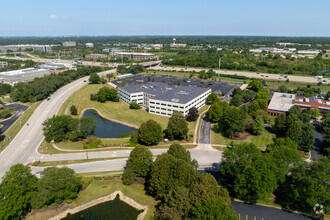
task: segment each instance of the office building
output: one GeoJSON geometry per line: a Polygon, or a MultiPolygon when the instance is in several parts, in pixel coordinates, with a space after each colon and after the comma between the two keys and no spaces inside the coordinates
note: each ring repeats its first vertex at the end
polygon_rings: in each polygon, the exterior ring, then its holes
{"type": "Polygon", "coordinates": [[[47,69],[33,68],[26,68],[28,69],[13,70],[15,71],[0,72],[0,80],[1,82],[12,83],[25,82],[30,81],[37,77],[42,77],[46,75],[49,75],[50,73],[47,69]]]}
{"type": "Polygon", "coordinates": [[[76,67],[70,64],[62,63],[58,63],[50,62],[52,63],[47,63],[39,65],[38,67],[42,69],[52,70],[52,71],[56,70],[65,69],[75,69],[76,67]]]}
{"type": "Polygon", "coordinates": [[[90,59],[95,59],[95,60],[100,58],[103,59],[107,59],[108,57],[108,55],[104,54],[89,54],[85,55],[85,58],[90,59]]]}
{"type": "Polygon", "coordinates": [[[94,44],[92,43],[86,43],[85,47],[86,46],[88,48],[93,48],[94,46],[94,44]]]}
{"type": "Polygon", "coordinates": [[[211,92],[211,89],[207,88],[192,87],[186,86],[170,86],[166,84],[162,83],[146,83],[148,84],[134,85],[130,86],[118,87],[118,93],[121,100],[128,104],[134,101],[139,104],[147,107],[149,113],[161,115],[166,116],[171,116],[174,111],[180,111],[185,117],[188,113],[190,108],[195,107],[198,109],[205,105],[206,99],[211,92]]]}
{"type": "Polygon", "coordinates": [[[44,52],[50,52],[52,51],[52,47],[49,45],[37,45],[33,46],[33,51],[44,52]]]}

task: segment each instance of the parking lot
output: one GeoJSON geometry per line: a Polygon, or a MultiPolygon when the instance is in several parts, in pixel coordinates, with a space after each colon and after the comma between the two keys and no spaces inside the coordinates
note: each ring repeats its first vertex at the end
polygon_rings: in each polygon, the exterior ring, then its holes
{"type": "Polygon", "coordinates": [[[224,81],[217,81],[202,79],[183,77],[179,76],[154,74],[140,74],[124,79],[118,79],[111,82],[117,86],[130,85],[135,85],[142,84],[150,82],[158,82],[163,83],[174,86],[176,85],[198,87],[211,88],[213,92],[219,93],[224,91],[225,95],[230,95],[233,89],[244,84],[239,83],[224,81]]]}
{"type": "Polygon", "coordinates": [[[16,112],[13,117],[12,117],[8,119],[3,120],[0,122],[1,126],[2,124],[1,131],[4,132],[20,117],[28,107],[28,106],[16,103],[10,103],[5,105],[7,107],[14,109],[16,112]]]}

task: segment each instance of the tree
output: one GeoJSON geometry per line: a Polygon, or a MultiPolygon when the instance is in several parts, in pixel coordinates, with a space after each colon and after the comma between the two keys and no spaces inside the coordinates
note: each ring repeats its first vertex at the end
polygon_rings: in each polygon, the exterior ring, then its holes
{"type": "Polygon", "coordinates": [[[138,131],[138,142],[141,144],[147,145],[148,146],[157,145],[162,137],[163,135],[161,125],[157,123],[157,122],[151,119],[146,122],[141,124],[141,125],[138,131]]]}
{"type": "Polygon", "coordinates": [[[200,175],[197,181],[192,184],[189,190],[189,196],[192,206],[197,206],[197,205],[206,201],[210,198],[222,198],[222,200],[229,204],[230,202],[230,198],[228,192],[225,188],[219,186],[217,182],[211,174],[205,173],[201,175],[200,175]]]}
{"type": "Polygon", "coordinates": [[[98,74],[96,73],[92,73],[89,78],[89,82],[92,84],[99,84],[100,82],[100,78],[98,74]]]}
{"type": "Polygon", "coordinates": [[[197,205],[197,207],[191,212],[190,217],[191,215],[191,220],[209,219],[220,220],[224,219],[225,220],[236,220],[237,218],[236,214],[232,206],[229,205],[220,198],[210,198],[205,202],[201,204],[197,205]]]}
{"type": "Polygon", "coordinates": [[[277,178],[279,182],[283,182],[287,173],[288,173],[290,168],[301,161],[301,155],[298,151],[298,145],[293,141],[289,138],[288,137],[284,138],[278,138],[274,139],[272,144],[268,145],[266,150],[276,162],[278,169],[277,178]]]}
{"type": "Polygon", "coordinates": [[[211,93],[207,98],[206,100],[208,104],[212,104],[214,101],[218,100],[218,96],[214,93],[211,93]]]}
{"type": "Polygon", "coordinates": [[[148,187],[148,190],[150,194],[157,198],[164,198],[166,194],[180,186],[185,187],[189,187],[197,178],[197,172],[193,166],[185,161],[180,159],[177,159],[169,153],[165,153],[157,157],[156,161],[154,162],[153,167],[150,174],[150,178],[147,183],[148,187]]]}
{"type": "Polygon", "coordinates": [[[224,113],[229,107],[228,103],[219,101],[217,101],[213,103],[207,113],[207,115],[212,122],[219,122],[221,120],[224,113]]]}
{"type": "Polygon", "coordinates": [[[285,85],[282,85],[278,87],[278,91],[282,93],[288,92],[286,91],[288,90],[287,87],[285,85]]]}
{"type": "MultiPolygon", "coordinates": [[[[132,150],[128,159],[126,163],[126,168],[124,172],[125,173],[126,171],[133,172],[136,177],[143,177],[143,178],[147,176],[151,168],[153,161],[152,156],[153,158],[151,151],[147,148],[143,146],[137,146],[132,150]]],[[[124,179],[125,174],[123,177],[123,182],[125,178],[124,179]]]]}
{"type": "Polygon", "coordinates": [[[298,118],[301,113],[300,107],[297,105],[293,105],[289,110],[288,112],[289,114],[293,114],[297,116],[298,118]]]}
{"type": "Polygon", "coordinates": [[[0,186],[0,219],[20,219],[26,215],[31,209],[31,205],[30,202],[33,197],[37,182],[37,178],[31,172],[31,168],[22,164],[16,164],[9,169],[3,177],[0,186]]]}
{"type": "Polygon", "coordinates": [[[317,203],[325,206],[325,213],[330,209],[329,205],[330,193],[329,189],[330,173],[330,162],[329,158],[320,158],[319,160],[311,163],[302,162],[293,167],[290,173],[286,176],[286,180],[279,186],[275,193],[276,197],[276,202],[280,203],[282,207],[307,213],[314,213],[313,208],[317,203]]]}
{"type": "Polygon", "coordinates": [[[141,109],[141,106],[140,105],[135,102],[137,101],[132,101],[130,104],[130,109],[141,109]]]}
{"type": "Polygon", "coordinates": [[[37,187],[37,191],[35,195],[32,200],[32,208],[39,208],[53,204],[57,205],[61,203],[65,200],[71,200],[77,198],[78,193],[81,189],[82,185],[82,181],[81,177],[77,177],[75,173],[72,169],[65,167],[60,168],[54,167],[48,167],[41,172],[41,177],[38,182],[37,187]]]}
{"type": "Polygon", "coordinates": [[[257,92],[264,87],[263,86],[263,85],[261,80],[259,79],[254,79],[249,83],[248,88],[256,92],[257,92]]]}
{"type": "Polygon", "coordinates": [[[314,117],[315,118],[320,116],[321,115],[319,109],[314,107],[313,107],[310,112],[312,117],[314,117]]]}
{"type": "Polygon", "coordinates": [[[198,118],[199,117],[198,110],[196,107],[193,107],[189,109],[186,119],[189,121],[196,121],[198,118]]]}
{"type": "Polygon", "coordinates": [[[231,138],[237,135],[238,132],[240,132],[244,131],[245,125],[246,113],[236,107],[230,107],[224,112],[223,117],[223,118],[219,124],[220,125],[218,125],[221,131],[226,137],[230,137],[231,138]]]}
{"type": "Polygon", "coordinates": [[[243,104],[243,99],[242,95],[238,94],[235,94],[237,95],[234,95],[232,99],[230,100],[230,104],[235,106],[238,107],[243,104]]]}
{"type": "Polygon", "coordinates": [[[263,131],[264,127],[264,121],[261,117],[257,117],[252,125],[252,133],[256,135],[262,134],[260,133],[263,131]]]}
{"type": "Polygon", "coordinates": [[[104,102],[109,101],[118,102],[119,100],[118,94],[117,90],[110,88],[106,86],[103,86],[98,92],[96,96],[97,96],[97,101],[104,103],[104,102]]]}
{"type": "Polygon", "coordinates": [[[77,109],[75,105],[72,105],[70,109],[71,115],[77,115],[77,109]]]}
{"type": "Polygon", "coordinates": [[[255,145],[246,143],[239,145],[235,145],[231,148],[224,151],[222,163],[220,170],[220,175],[221,173],[220,183],[224,185],[233,196],[243,200],[244,201],[254,202],[259,199],[264,198],[274,191],[277,187],[276,166],[273,159],[268,155],[263,155],[259,149],[257,149],[255,145]]]}
{"type": "Polygon", "coordinates": [[[309,123],[304,123],[302,126],[302,135],[299,142],[299,149],[304,151],[307,152],[312,149],[313,145],[315,141],[315,134],[314,127],[309,123]]]}
{"type": "Polygon", "coordinates": [[[173,111],[172,115],[169,120],[166,132],[167,137],[171,140],[177,139],[175,140],[181,140],[185,138],[186,137],[189,130],[188,127],[188,125],[182,113],[177,111],[173,111]]]}

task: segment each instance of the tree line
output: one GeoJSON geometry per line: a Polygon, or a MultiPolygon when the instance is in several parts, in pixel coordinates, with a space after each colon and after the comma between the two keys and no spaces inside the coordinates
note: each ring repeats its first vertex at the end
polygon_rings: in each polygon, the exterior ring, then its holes
{"type": "Polygon", "coordinates": [[[53,74],[38,78],[36,78],[32,81],[28,82],[21,82],[14,85],[11,91],[10,96],[13,101],[29,102],[33,102],[42,100],[46,98],[61,87],[79,78],[89,75],[92,73],[103,71],[101,67],[90,66],[86,67],[80,67],[76,70],[69,70],[62,72],[58,74],[53,74]]]}

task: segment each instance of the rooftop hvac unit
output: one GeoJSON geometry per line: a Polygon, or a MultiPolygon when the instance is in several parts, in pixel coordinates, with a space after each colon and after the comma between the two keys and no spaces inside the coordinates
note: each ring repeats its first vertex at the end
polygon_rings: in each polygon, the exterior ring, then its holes
{"type": "Polygon", "coordinates": [[[170,100],[173,102],[179,102],[179,99],[174,98],[170,100]]]}
{"type": "Polygon", "coordinates": [[[187,91],[179,91],[178,94],[181,95],[188,95],[190,93],[187,91]]]}

